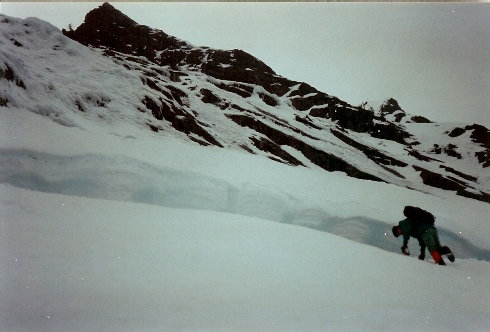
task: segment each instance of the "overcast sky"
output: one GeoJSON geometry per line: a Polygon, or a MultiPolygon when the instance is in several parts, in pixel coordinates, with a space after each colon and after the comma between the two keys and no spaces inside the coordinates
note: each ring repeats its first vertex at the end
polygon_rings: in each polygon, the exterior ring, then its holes
{"type": "MultiPolygon", "coordinates": [[[[290,79],[307,82],[318,89],[356,105],[366,100],[380,101],[394,97],[407,112],[425,116],[436,121],[457,121],[481,123],[490,128],[490,3],[274,3],[129,3],[117,2],[114,6],[139,23],[163,30],[167,33],[195,45],[224,49],[242,49],[262,60],[279,74],[290,79]]],[[[0,13],[18,17],[36,16],[60,28],[66,27],[71,23],[75,29],[83,22],[85,14],[101,3],[4,3],[0,4],[0,13]]]]}

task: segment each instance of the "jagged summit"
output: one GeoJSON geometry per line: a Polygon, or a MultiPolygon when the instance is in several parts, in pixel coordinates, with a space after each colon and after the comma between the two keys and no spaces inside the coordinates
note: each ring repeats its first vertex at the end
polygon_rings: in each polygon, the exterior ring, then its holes
{"type": "Polygon", "coordinates": [[[101,6],[91,11],[86,15],[85,20],[76,30],[64,33],[69,37],[83,44],[98,47],[106,47],[119,52],[144,57],[160,65],[168,65],[174,68],[185,65],[194,67],[209,75],[220,79],[233,80],[248,83],[259,84],[269,91],[280,94],[284,94],[290,86],[285,79],[281,80],[269,66],[246,52],[237,49],[228,51],[211,49],[204,47],[195,47],[160,30],[152,29],[147,26],[138,24],[127,16],[106,2],[101,6]]]}
{"type": "Polygon", "coordinates": [[[66,127],[90,128],[94,123],[125,138],[128,127],[144,135],[170,136],[208,146],[239,150],[266,157],[285,164],[341,172],[355,178],[389,183],[425,192],[440,194],[450,190],[462,196],[490,202],[488,187],[490,179],[484,169],[490,165],[489,132],[486,127],[463,124],[438,124],[410,114],[392,97],[375,109],[366,104],[355,106],[319,90],[306,83],[293,81],[278,75],[262,61],[241,50],[217,50],[206,47],[196,47],[158,30],[139,24],[107,3],[88,13],[83,24],[75,30],[64,31],[65,36],[49,24],[38,20],[21,20],[0,16],[0,108],[13,109],[21,108],[40,115],[66,127]]]}
{"type": "Polygon", "coordinates": [[[380,115],[386,118],[387,115],[391,115],[394,117],[394,121],[399,123],[401,119],[406,115],[405,111],[402,110],[398,103],[398,101],[393,98],[390,98],[383,103],[380,108],[380,115]]]}
{"type": "Polygon", "coordinates": [[[163,32],[154,30],[144,25],[140,25],[118,10],[107,2],[95,9],[94,9],[87,14],[83,23],[74,31],[65,33],[71,38],[76,40],[85,45],[89,45],[97,47],[104,46],[120,52],[127,53],[154,59],[157,51],[161,50],[182,48],[189,45],[173,37],[169,36],[163,32]]]}
{"type": "Polygon", "coordinates": [[[99,7],[91,11],[86,15],[84,23],[86,25],[92,25],[100,28],[109,23],[108,25],[116,25],[124,27],[133,27],[138,25],[136,22],[120,11],[115,8],[107,2],[105,2],[99,7]]]}

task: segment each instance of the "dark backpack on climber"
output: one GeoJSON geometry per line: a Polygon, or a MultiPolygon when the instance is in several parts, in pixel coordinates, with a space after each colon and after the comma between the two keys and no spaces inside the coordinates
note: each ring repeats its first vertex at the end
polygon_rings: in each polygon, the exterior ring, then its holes
{"type": "Polygon", "coordinates": [[[412,221],[417,224],[423,224],[434,225],[435,221],[435,217],[429,212],[418,207],[410,206],[405,206],[403,212],[403,213],[406,217],[412,221]]]}

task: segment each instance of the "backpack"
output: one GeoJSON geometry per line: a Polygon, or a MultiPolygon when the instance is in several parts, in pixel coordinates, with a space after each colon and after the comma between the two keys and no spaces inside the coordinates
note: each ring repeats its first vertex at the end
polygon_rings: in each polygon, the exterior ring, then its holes
{"type": "Polygon", "coordinates": [[[435,221],[435,217],[429,212],[422,209],[418,207],[409,206],[405,206],[403,213],[406,217],[412,220],[417,224],[425,224],[434,225],[435,221]]]}

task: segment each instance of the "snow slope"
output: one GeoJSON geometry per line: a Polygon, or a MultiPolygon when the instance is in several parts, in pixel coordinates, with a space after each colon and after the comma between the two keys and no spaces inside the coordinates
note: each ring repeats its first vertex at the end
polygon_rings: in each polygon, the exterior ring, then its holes
{"type": "Polygon", "coordinates": [[[198,330],[433,330],[485,330],[489,323],[486,289],[490,286],[488,278],[489,264],[473,260],[463,260],[444,268],[348,241],[330,234],[238,215],[197,210],[164,208],[149,205],[80,198],[15,189],[2,185],[2,228],[9,232],[2,235],[2,279],[1,324],[3,330],[20,331],[198,330]]]}
{"type": "MultiPolygon", "coordinates": [[[[490,212],[487,204],[454,196],[444,199],[377,182],[356,181],[340,173],[326,173],[320,170],[290,167],[259,156],[215,148],[202,148],[176,139],[142,135],[136,130],[127,138],[108,133],[95,126],[89,130],[63,127],[29,111],[0,112],[1,151],[0,160],[0,226],[2,230],[0,237],[0,331],[210,330],[485,330],[489,325],[489,287],[488,226],[484,218],[490,212]],[[420,205],[435,211],[443,242],[453,248],[458,258],[454,264],[442,267],[398,254],[400,242],[390,235],[391,225],[401,219],[401,208],[407,203],[420,205]]],[[[416,244],[412,243],[413,257],[417,252],[416,244]]]]}
{"type": "MultiPolygon", "coordinates": [[[[485,331],[489,325],[490,226],[487,221],[490,210],[489,204],[439,191],[435,196],[384,183],[358,180],[339,172],[327,172],[317,167],[292,167],[272,161],[265,155],[254,155],[241,151],[199,146],[166,128],[158,134],[146,129],[149,113],[128,111],[140,106],[136,100],[138,91],[126,88],[131,82],[151,95],[138,76],[61,36],[58,30],[34,18],[16,22],[1,38],[10,45],[1,50],[16,77],[12,77],[4,66],[0,117],[0,331],[252,330],[378,330],[485,331]],[[399,254],[401,240],[392,237],[390,228],[402,218],[401,209],[407,204],[421,206],[435,213],[442,242],[453,249],[458,260],[444,267],[417,260],[417,244],[411,240],[412,258],[399,254]],[[22,48],[16,49],[15,40],[38,48],[29,54],[35,63],[23,62],[22,48]],[[35,31],[50,40],[48,49],[30,34],[35,31]],[[48,62],[57,51],[66,53],[63,61],[48,62]],[[90,59],[78,67],[72,64],[73,57],[90,59]],[[126,80],[92,80],[96,77],[122,77],[126,80]],[[78,101],[86,112],[71,108],[78,101]],[[63,76],[48,76],[51,72],[63,72],[63,76]],[[107,95],[122,97],[106,99],[107,95]]],[[[231,136],[245,133],[230,131],[231,136]]]]}

